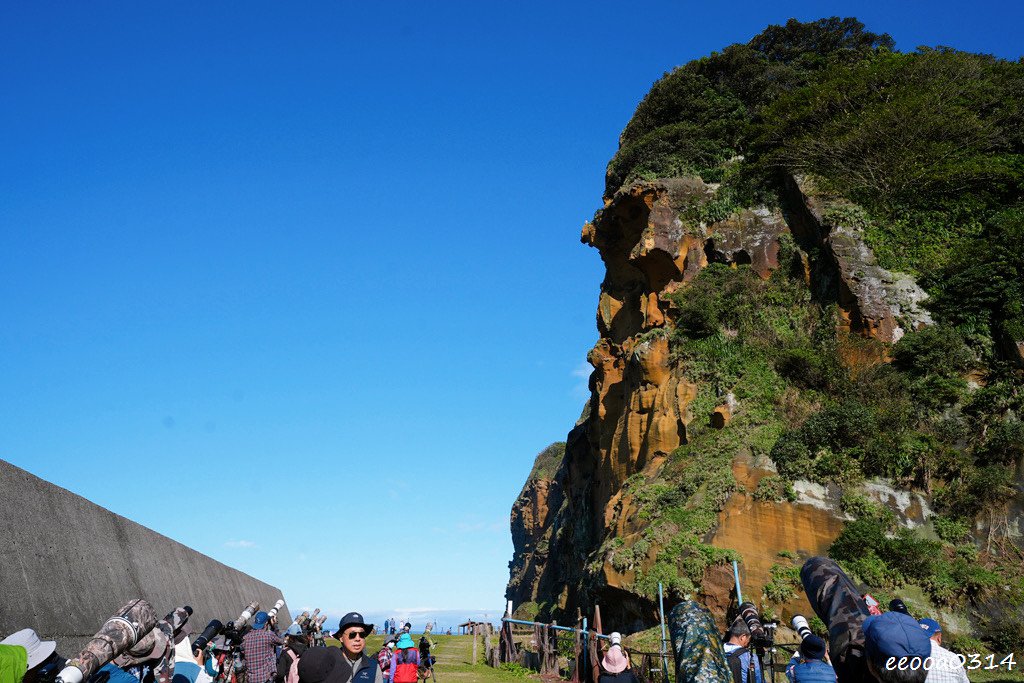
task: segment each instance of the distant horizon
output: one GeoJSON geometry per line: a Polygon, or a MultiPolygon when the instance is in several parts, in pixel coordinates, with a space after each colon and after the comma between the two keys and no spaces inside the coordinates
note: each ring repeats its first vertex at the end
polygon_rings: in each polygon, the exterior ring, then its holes
{"type": "MultiPolygon", "coordinates": [[[[504,610],[460,610],[456,609],[444,610],[432,610],[428,612],[416,612],[397,610],[371,610],[361,610],[365,622],[373,624],[378,630],[382,628],[383,620],[394,618],[398,619],[398,630],[401,630],[401,625],[407,622],[412,623],[412,633],[422,633],[427,623],[434,623],[432,633],[439,633],[448,628],[455,632],[458,625],[468,619],[491,623],[496,626],[500,623],[504,610]]],[[[324,626],[332,632],[337,628],[339,619],[350,611],[360,611],[350,610],[343,612],[326,612],[322,610],[321,615],[326,613],[328,618],[324,626]]],[[[296,611],[292,618],[308,609],[304,607],[296,611]]]]}

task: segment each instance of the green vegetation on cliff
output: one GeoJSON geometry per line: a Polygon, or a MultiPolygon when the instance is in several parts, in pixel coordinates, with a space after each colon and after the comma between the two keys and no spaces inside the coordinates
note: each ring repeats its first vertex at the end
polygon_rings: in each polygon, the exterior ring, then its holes
{"type": "Polygon", "coordinates": [[[532,469],[527,479],[528,482],[540,479],[553,479],[564,458],[566,446],[565,442],[555,442],[547,447],[537,455],[532,469]]]}
{"type": "MultiPolygon", "coordinates": [[[[653,481],[635,480],[631,488],[650,524],[633,547],[613,551],[623,569],[638,555],[655,557],[653,567],[637,575],[635,590],[646,595],[661,580],[677,595],[692,589],[706,566],[727,556],[705,551],[700,539],[715,524],[715,515],[736,485],[729,465],[738,453],[769,457],[780,473],[752,492],[759,501],[793,499],[792,480],[801,479],[844,487],[844,508],[853,518],[829,551],[860,580],[881,594],[913,585],[921,588],[931,606],[973,612],[990,647],[1024,646],[1024,555],[1005,527],[1021,492],[1018,469],[1024,465],[1024,387],[1017,344],[1024,337],[1024,64],[943,48],[898,53],[888,35],[870,33],[855,19],[832,18],[805,24],[794,21],[668,73],[652,87],[622,134],[619,151],[608,165],[606,196],[635,180],[692,175],[720,184],[714,198],[680,216],[685,225],[718,221],[741,208],[759,205],[786,209],[785,177],[811,176],[822,194],[844,200],[828,219],[857,229],[882,266],[918,277],[936,324],[909,332],[893,346],[843,333],[836,291],[805,279],[822,262],[817,245],[808,240],[784,241],[778,269],[764,281],[747,265],[712,264],[667,298],[670,350],[678,371],[700,386],[688,437],[653,481]],[[855,492],[873,476],[928,496],[937,512],[925,529],[901,528],[895,516],[855,492]],[[740,407],[726,430],[713,430],[703,418],[730,393],[740,407]]],[[[779,564],[765,593],[770,600],[783,603],[793,589],[793,566],[779,564]]]]}
{"type": "MultiPolygon", "coordinates": [[[[656,82],[623,132],[619,151],[608,165],[606,196],[633,180],[698,174],[707,182],[726,182],[722,197],[738,205],[768,199],[778,171],[814,175],[828,188],[861,205],[868,240],[883,266],[923,276],[948,266],[960,251],[995,231],[1020,231],[1020,214],[1000,215],[1021,200],[1024,159],[1024,64],[943,48],[897,53],[889,35],[871,33],[856,19],[835,17],[804,24],[791,19],[785,26],[774,26],[752,39],[676,69],[656,82]]],[[[1018,310],[1010,315],[1024,321],[1018,310]]]]}
{"type": "MultiPolygon", "coordinates": [[[[900,594],[920,613],[948,618],[951,634],[971,623],[970,647],[1024,648],[1024,554],[1019,527],[1024,514],[1024,64],[942,48],[896,53],[890,36],[870,32],[856,19],[833,18],[804,24],[795,20],[665,74],[639,105],[607,170],[606,206],[583,232],[608,265],[601,300],[602,331],[589,410],[570,436],[568,449],[542,453],[530,478],[557,473],[567,484],[549,502],[550,526],[532,531],[536,547],[514,585],[544,619],[594,601],[618,602],[619,617],[643,626],[662,582],[670,603],[709,585],[722,608],[722,576],[707,571],[735,556],[717,525],[726,504],[783,505],[806,500],[837,508],[811,520],[808,506],[788,507],[761,518],[847,524],[839,534],[810,524],[808,545],[758,557],[764,605],[781,609],[799,590],[797,578],[804,551],[828,552],[878,598],[900,594]]],[[[743,550],[757,553],[756,539],[743,550]]]]}

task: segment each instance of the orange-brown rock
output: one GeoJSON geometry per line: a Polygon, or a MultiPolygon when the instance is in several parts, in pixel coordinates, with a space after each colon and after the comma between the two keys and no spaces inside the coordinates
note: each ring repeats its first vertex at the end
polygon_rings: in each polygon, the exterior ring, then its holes
{"type": "MultiPolygon", "coordinates": [[[[638,573],[649,571],[658,559],[657,539],[643,536],[647,523],[640,513],[643,482],[656,482],[671,453],[686,442],[698,386],[686,378],[686,369],[670,350],[675,300],[710,261],[751,268],[766,279],[779,267],[783,236],[790,231],[799,242],[816,247],[823,256],[812,261],[804,256],[786,263],[813,289],[828,281],[836,292],[849,330],[871,339],[844,345],[841,354],[853,375],[885,360],[885,343],[897,340],[909,328],[930,322],[920,305],[924,295],[913,281],[880,268],[856,227],[836,218],[835,201],[801,179],[789,182],[792,210],[785,215],[756,206],[709,225],[695,222],[693,208],[714,197],[715,189],[696,178],[633,184],[617,193],[582,231],[581,241],[598,249],[606,269],[596,312],[600,338],[588,354],[591,396],[583,416],[569,436],[558,468],[536,466],[512,511],[514,554],[507,597],[515,603],[535,602],[569,611],[599,603],[623,631],[647,626],[656,615],[656,603],[635,590],[638,573]],[[642,536],[646,545],[633,547],[642,536]]],[[[740,553],[744,596],[757,600],[783,550],[805,557],[824,552],[843,526],[837,493],[807,485],[795,502],[760,502],[751,495],[768,469],[753,468],[742,457],[733,464],[739,488],[725,500],[717,525],[704,541],[740,553]]],[[[721,567],[707,572],[699,590],[708,605],[724,614],[733,588],[731,572],[721,567]]],[[[700,416],[722,430],[739,419],[735,399],[730,393],[716,409],[700,416]]],[[[898,499],[885,504],[907,509],[899,515],[907,525],[922,516],[918,501],[898,499]]],[[[873,494],[881,499],[889,495],[883,486],[873,494]]]]}
{"type": "MultiPolygon", "coordinates": [[[[710,541],[712,545],[737,551],[743,559],[740,569],[741,588],[745,600],[752,600],[760,604],[762,588],[770,581],[770,569],[774,564],[787,562],[778,555],[782,551],[795,554],[801,558],[824,554],[842,529],[843,521],[834,509],[817,500],[815,505],[808,502],[759,502],[743,490],[753,492],[761,478],[772,473],[766,469],[753,467],[748,459],[738,459],[733,466],[733,472],[742,489],[729,498],[719,516],[719,524],[710,541]]],[[[785,608],[785,612],[808,614],[809,607],[804,596],[799,593],[785,608]]],[[[718,602],[729,599],[727,594],[716,598],[718,602]]]]}
{"type": "Polygon", "coordinates": [[[744,210],[723,221],[713,224],[710,228],[710,235],[705,248],[706,252],[713,255],[714,260],[737,265],[749,264],[758,275],[765,279],[778,267],[779,243],[779,235],[789,231],[780,212],[762,209],[744,210]]]}
{"type": "Polygon", "coordinates": [[[713,410],[710,416],[710,423],[713,428],[718,429],[722,429],[728,424],[731,419],[732,415],[730,407],[727,405],[720,405],[713,410]]]}
{"type": "Polygon", "coordinates": [[[654,562],[656,549],[635,561],[639,564],[616,569],[606,557],[595,556],[605,539],[632,539],[645,527],[638,515],[635,498],[625,485],[633,475],[654,479],[671,452],[687,441],[687,426],[698,387],[686,379],[683,367],[669,353],[668,295],[687,285],[712,260],[736,265],[749,264],[764,278],[778,265],[779,237],[788,230],[780,213],[759,209],[745,211],[709,226],[682,219],[688,208],[711,199],[716,191],[698,178],[689,178],[636,184],[621,191],[584,227],[580,240],[598,250],[607,270],[598,303],[597,326],[601,337],[587,356],[594,369],[590,379],[591,398],[585,416],[568,437],[563,466],[550,482],[535,481],[524,488],[512,511],[514,551],[507,597],[517,603],[533,601],[568,606],[596,603],[613,604],[625,630],[631,618],[638,624],[649,618],[655,605],[632,590],[636,570],[654,562]]]}

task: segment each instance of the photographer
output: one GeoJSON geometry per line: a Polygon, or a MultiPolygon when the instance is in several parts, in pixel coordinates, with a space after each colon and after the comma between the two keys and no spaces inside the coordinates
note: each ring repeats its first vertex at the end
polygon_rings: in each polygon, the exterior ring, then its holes
{"type": "Polygon", "coordinates": [[[958,656],[942,646],[942,629],[938,622],[929,618],[921,618],[918,622],[925,634],[929,636],[931,643],[931,665],[927,674],[926,683],[969,683],[964,665],[958,656]]]}
{"type": "Polygon", "coordinates": [[[724,648],[734,683],[764,683],[759,658],[750,651],[751,635],[750,628],[742,617],[737,617],[727,632],[724,648]]]}
{"type": "Polygon", "coordinates": [[[50,680],[65,666],[65,660],[56,653],[56,641],[42,641],[33,629],[23,629],[5,638],[0,645],[24,648],[26,655],[26,661],[22,662],[20,657],[10,657],[10,661],[4,661],[5,668],[11,672],[5,671],[4,676],[12,676],[24,683],[34,683],[39,680],[50,680]]]}
{"type": "Polygon", "coordinates": [[[395,642],[386,642],[377,655],[377,661],[384,675],[384,683],[390,683],[389,674],[391,664],[391,660],[394,654],[395,642]]]}
{"type": "Polygon", "coordinates": [[[338,674],[340,678],[340,683],[383,683],[384,676],[376,660],[369,657],[364,653],[366,635],[371,630],[373,625],[365,623],[363,617],[358,613],[348,613],[340,620],[339,629],[334,635],[341,643],[341,657],[338,664],[338,674]]]}
{"type": "Polygon", "coordinates": [[[175,644],[173,654],[174,659],[173,678],[172,683],[212,683],[213,679],[209,671],[205,666],[205,649],[196,655],[193,650],[190,640],[187,636],[182,638],[175,644]]]}
{"type": "Polygon", "coordinates": [[[411,637],[407,632],[403,632],[397,643],[396,648],[387,677],[392,683],[415,683],[418,679],[418,668],[420,664],[419,653],[411,637]]]}
{"type": "Polygon", "coordinates": [[[242,649],[248,672],[247,683],[272,683],[276,672],[276,663],[275,648],[284,644],[284,640],[273,631],[267,630],[269,619],[268,612],[260,611],[255,614],[252,629],[244,635],[242,642],[242,649]]]}
{"type": "Polygon", "coordinates": [[[282,650],[277,660],[277,671],[275,679],[276,683],[298,683],[298,661],[309,646],[300,624],[294,623],[286,630],[285,646],[282,650]]]}
{"type": "Polygon", "coordinates": [[[637,679],[631,668],[628,655],[621,645],[621,635],[617,632],[613,632],[610,636],[611,644],[601,661],[601,672],[599,678],[599,683],[638,683],[637,679]]]}
{"type": "Polygon", "coordinates": [[[811,557],[801,568],[801,580],[809,602],[817,615],[828,626],[832,663],[839,683],[859,683],[874,677],[883,683],[923,683],[928,672],[920,665],[931,653],[929,638],[913,618],[897,611],[871,616],[866,603],[855,585],[833,560],[825,557],[811,557]],[[900,661],[907,663],[917,662],[917,668],[899,668],[900,661]]]}
{"type": "Polygon", "coordinates": [[[785,671],[787,679],[792,683],[836,683],[836,675],[834,669],[827,661],[827,649],[825,641],[816,635],[811,634],[804,636],[797,652],[793,656],[787,665],[785,671]]]}

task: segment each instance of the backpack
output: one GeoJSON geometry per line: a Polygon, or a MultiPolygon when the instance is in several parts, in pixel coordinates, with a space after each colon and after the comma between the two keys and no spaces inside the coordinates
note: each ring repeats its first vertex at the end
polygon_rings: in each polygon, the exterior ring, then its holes
{"type": "Polygon", "coordinates": [[[418,661],[409,661],[415,658],[411,655],[418,654],[415,648],[406,648],[395,653],[396,661],[395,674],[392,683],[416,683],[418,680],[418,661]]]}
{"type": "Polygon", "coordinates": [[[287,675],[285,679],[285,683],[299,683],[299,677],[298,666],[299,658],[290,649],[285,648],[285,653],[291,657],[291,663],[287,675]]]}
{"type": "Polygon", "coordinates": [[[747,670],[744,669],[741,656],[748,653],[748,649],[741,647],[734,650],[727,655],[727,661],[732,674],[734,683],[756,683],[757,678],[748,674],[754,671],[754,658],[752,654],[749,660],[747,670]]]}

